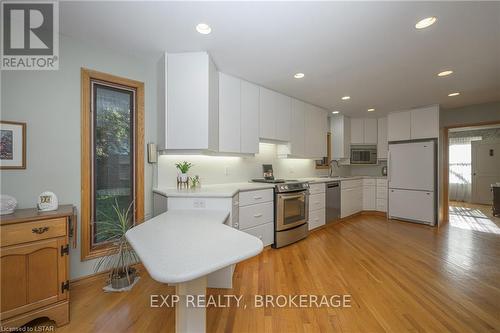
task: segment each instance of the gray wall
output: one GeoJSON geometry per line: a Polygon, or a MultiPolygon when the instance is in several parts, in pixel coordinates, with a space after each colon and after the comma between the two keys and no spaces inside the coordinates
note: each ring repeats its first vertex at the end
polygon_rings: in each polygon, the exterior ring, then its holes
{"type": "MultiPolygon", "coordinates": [[[[464,125],[483,122],[494,121],[500,121],[500,101],[494,102],[468,106],[464,107],[449,109],[441,109],[440,114],[440,127],[454,126],[459,125],[464,125]]],[[[499,98],[500,100],[500,93],[499,98]]]]}
{"type": "MultiPolygon", "coordinates": [[[[156,141],[157,91],[156,62],[141,60],[94,45],[85,45],[71,38],[60,36],[60,69],[56,71],[6,71],[1,74],[1,119],[6,120],[27,122],[27,170],[1,170],[1,193],[11,195],[17,198],[20,208],[34,207],[38,194],[45,190],[51,190],[57,195],[60,203],[80,206],[80,68],[84,67],[145,82],[145,142],[156,141]]],[[[93,273],[93,261],[80,262],[80,241],[76,249],[71,249],[70,260],[70,277],[75,278],[93,273]]],[[[152,215],[152,181],[153,169],[145,161],[145,212],[147,216],[152,215]]]]}

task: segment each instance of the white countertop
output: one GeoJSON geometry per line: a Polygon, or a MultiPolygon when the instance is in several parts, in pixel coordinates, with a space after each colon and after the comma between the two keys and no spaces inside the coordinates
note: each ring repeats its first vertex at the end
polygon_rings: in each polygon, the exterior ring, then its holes
{"type": "Polygon", "coordinates": [[[129,230],[126,234],[127,240],[134,249],[152,278],[160,283],[180,283],[193,280],[211,273],[259,254],[263,248],[262,240],[223,224],[230,213],[223,211],[171,210],[155,217],[129,230]]]}
{"type": "MultiPolygon", "coordinates": [[[[174,187],[158,187],[153,189],[153,192],[169,197],[205,197],[223,198],[232,197],[239,192],[266,189],[273,189],[276,184],[248,182],[242,182],[240,183],[233,183],[219,184],[205,185],[192,189],[181,189],[174,187]]],[[[343,176],[341,177],[334,177],[330,178],[322,177],[317,177],[297,178],[297,180],[312,183],[323,183],[333,181],[339,181],[370,178],[373,179],[388,179],[384,176],[343,176]]]]}

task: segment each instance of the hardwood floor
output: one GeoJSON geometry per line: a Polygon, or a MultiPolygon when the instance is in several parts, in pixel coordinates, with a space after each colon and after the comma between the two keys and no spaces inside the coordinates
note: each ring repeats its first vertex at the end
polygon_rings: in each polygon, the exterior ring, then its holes
{"type": "MultiPolygon", "coordinates": [[[[209,289],[209,295],[228,294],[244,295],[248,308],[209,308],[207,316],[207,332],[214,332],[475,332],[500,331],[500,234],[456,227],[451,223],[438,228],[387,220],[381,216],[361,215],[335,225],[330,225],[311,234],[306,240],[278,250],[268,249],[258,256],[238,265],[235,272],[233,290],[209,289]],[[352,296],[352,308],[253,308],[252,303],[255,294],[285,295],[310,294],[321,295],[348,294],[352,296]]],[[[71,323],[60,328],[56,332],[174,332],[174,308],[149,308],[149,294],[172,294],[175,289],[155,282],[143,271],[142,278],[130,293],[106,294],[101,291],[102,285],[94,281],[71,287],[71,323]]]]}

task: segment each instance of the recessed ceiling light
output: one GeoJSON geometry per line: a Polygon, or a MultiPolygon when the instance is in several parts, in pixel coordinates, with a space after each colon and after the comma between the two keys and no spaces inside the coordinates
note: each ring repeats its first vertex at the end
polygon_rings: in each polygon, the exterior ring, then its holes
{"type": "Polygon", "coordinates": [[[370,112],[375,111],[375,109],[373,108],[371,108],[366,111],[370,112]]]}
{"type": "Polygon", "coordinates": [[[305,74],[303,73],[297,73],[294,75],[294,79],[295,78],[299,79],[304,78],[305,74]]]}
{"type": "Polygon", "coordinates": [[[445,70],[447,71],[443,71],[437,74],[439,75],[437,76],[442,77],[447,76],[453,73],[453,71],[451,70],[445,70]]]}
{"type": "Polygon", "coordinates": [[[435,17],[428,17],[419,21],[415,24],[415,28],[418,29],[423,29],[428,27],[435,23],[437,20],[437,18],[435,17]]]}
{"type": "Polygon", "coordinates": [[[199,33],[204,34],[210,34],[212,29],[211,28],[208,24],[203,23],[199,23],[196,27],[196,29],[199,33]]]}
{"type": "Polygon", "coordinates": [[[338,111],[332,111],[332,114],[338,114],[340,112],[338,111]]]}
{"type": "Polygon", "coordinates": [[[461,94],[459,92],[456,92],[448,94],[449,97],[457,96],[461,94]]]}
{"type": "Polygon", "coordinates": [[[344,96],[340,99],[345,100],[349,100],[350,98],[350,96],[344,96]]]}

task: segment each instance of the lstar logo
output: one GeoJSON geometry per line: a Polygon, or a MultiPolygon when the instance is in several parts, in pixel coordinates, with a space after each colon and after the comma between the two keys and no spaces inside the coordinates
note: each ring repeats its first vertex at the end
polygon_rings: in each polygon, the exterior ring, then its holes
{"type": "Polygon", "coordinates": [[[1,69],[6,70],[54,70],[58,69],[59,37],[58,25],[59,21],[58,15],[58,3],[54,1],[27,2],[19,1],[5,1],[1,3],[2,14],[1,69]]]}

